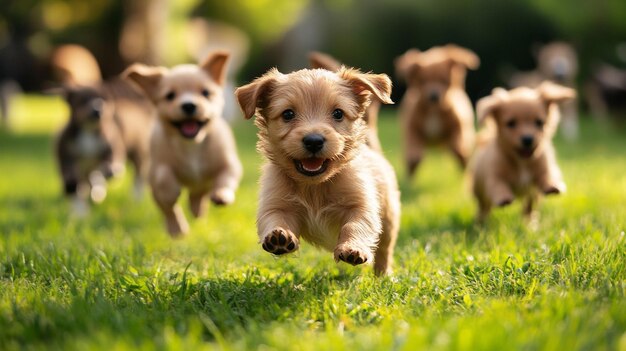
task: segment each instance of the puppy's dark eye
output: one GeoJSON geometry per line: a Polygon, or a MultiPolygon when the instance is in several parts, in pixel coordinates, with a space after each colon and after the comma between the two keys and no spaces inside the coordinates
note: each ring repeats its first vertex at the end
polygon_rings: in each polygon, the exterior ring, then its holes
{"type": "Polygon", "coordinates": [[[332,116],[334,120],[339,121],[343,120],[344,114],[344,112],[340,109],[336,109],[332,112],[332,116]]]}
{"type": "Polygon", "coordinates": [[[286,110],[282,112],[282,117],[284,121],[290,121],[295,118],[295,113],[293,110],[289,109],[286,110]]]}
{"type": "Polygon", "coordinates": [[[517,121],[514,119],[512,119],[506,122],[506,126],[511,129],[512,129],[516,128],[517,124],[517,121]]]}
{"type": "Polygon", "coordinates": [[[169,101],[171,101],[175,99],[176,95],[177,94],[173,91],[168,92],[165,96],[165,98],[169,101]]]}
{"type": "Polygon", "coordinates": [[[541,119],[537,118],[536,120],[535,118],[535,126],[540,129],[543,128],[545,122],[541,119]]]}
{"type": "Polygon", "coordinates": [[[201,92],[202,96],[206,98],[208,98],[210,94],[211,93],[207,90],[209,89],[203,89],[201,92]]]}

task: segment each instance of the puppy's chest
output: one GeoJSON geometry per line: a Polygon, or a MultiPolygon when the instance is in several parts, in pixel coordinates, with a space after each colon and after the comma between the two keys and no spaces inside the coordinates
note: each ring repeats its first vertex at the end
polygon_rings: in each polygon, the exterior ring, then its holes
{"type": "Polygon", "coordinates": [[[424,133],[428,138],[432,139],[436,139],[441,137],[443,133],[444,129],[444,125],[443,123],[441,114],[436,111],[431,111],[426,113],[423,117],[423,127],[424,133]]]}
{"type": "Polygon", "coordinates": [[[177,151],[176,164],[173,166],[175,171],[184,182],[191,185],[204,183],[209,180],[211,173],[211,157],[206,150],[198,145],[190,145],[192,146],[182,147],[177,151]]]}
{"type": "Polygon", "coordinates": [[[526,194],[531,191],[534,185],[534,176],[531,170],[527,167],[521,167],[520,169],[514,177],[512,182],[514,192],[519,195],[526,194]]]}
{"type": "Polygon", "coordinates": [[[106,141],[98,134],[93,132],[85,131],[81,131],[77,136],[74,143],[74,151],[79,157],[84,158],[96,158],[103,154],[106,150],[108,145],[106,141]]]}
{"type": "Polygon", "coordinates": [[[337,243],[340,231],[343,224],[341,219],[344,209],[340,204],[334,203],[328,203],[324,205],[313,205],[309,203],[300,202],[302,209],[300,219],[300,224],[301,228],[300,233],[304,239],[328,250],[333,250],[337,243]]]}

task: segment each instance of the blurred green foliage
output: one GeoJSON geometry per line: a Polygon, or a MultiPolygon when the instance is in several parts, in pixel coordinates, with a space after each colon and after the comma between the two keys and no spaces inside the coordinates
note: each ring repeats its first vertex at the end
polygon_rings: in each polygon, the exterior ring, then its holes
{"type": "MultiPolygon", "coordinates": [[[[199,16],[235,25],[244,31],[251,39],[250,57],[239,78],[245,82],[275,65],[282,69],[294,69],[293,65],[281,67],[285,57],[306,66],[306,52],[293,46],[299,43],[305,50],[324,50],[350,65],[393,74],[393,59],[412,46],[422,49],[451,42],[473,49],[483,59],[480,70],[468,75],[468,90],[472,98],[484,95],[495,85],[502,84],[506,74],[518,69],[526,70],[535,67],[532,47],[554,40],[565,40],[574,44],[580,54],[581,80],[585,78],[592,63],[598,60],[618,63],[615,46],[626,38],[626,3],[622,0],[573,0],[566,2],[555,0],[452,0],[446,1],[424,0],[358,0],[277,0],[187,0],[168,2],[167,44],[164,63],[171,64],[190,59],[183,47],[184,23],[192,16],[199,16]]],[[[24,40],[35,53],[41,56],[53,46],[65,42],[75,42],[86,46],[98,56],[106,75],[116,73],[126,64],[117,54],[119,36],[127,2],[116,0],[4,0],[0,10],[0,50],[11,40],[24,40]]]]}

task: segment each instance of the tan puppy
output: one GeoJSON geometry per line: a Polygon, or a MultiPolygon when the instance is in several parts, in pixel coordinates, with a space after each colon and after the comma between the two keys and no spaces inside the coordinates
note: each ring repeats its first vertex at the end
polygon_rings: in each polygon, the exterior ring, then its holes
{"type": "MultiPolygon", "coordinates": [[[[368,107],[363,117],[368,127],[367,134],[367,143],[374,151],[382,152],[382,149],[378,135],[377,123],[378,115],[381,105],[381,101],[375,98],[374,98],[368,107]]],[[[313,68],[320,68],[332,71],[337,71],[341,68],[342,64],[332,57],[326,54],[318,52],[311,52],[309,55],[310,66],[313,68]]]]}
{"type": "Polygon", "coordinates": [[[478,57],[471,51],[454,45],[447,45],[440,47],[435,47],[423,52],[411,49],[397,59],[395,63],[398,74],[406,79],[408,86],[400,107],[400,116],[403,133],[405,158],[408,176],[412,176],[423,157],[425,146],[433,144],[442,144],[451,150],[464,169],[472,150],[474,141],[474,118],[472,105],[465,91],[465,81],[466,69],[477,69],[480,62],[478,57]]]}
{"type": "MultiPolygon", "coordinates": [[[[561,85],[575,89],[578,72],[578,56],[573,46],[565,42],[553,42],[541,47],[536,50],[537,64],[537,68],[532,71],[514,73],[509,80],[509,85],[514,88],[523,86],[534,88],[540,85],[545,79],[561,85]]],[[[561,130],[564,137],[570,140],[576,140],[579,128],[577,102],[573,100],[560,104],[561,114],[561,130]]]]}
{"type": "Polygon", "coordinates": [[[235,200],[235,193],[242,175],[242,167],[237,155],[234,137],[229,127],[221,116],[224,104],[223,88],[225,69],[229,54],[222,52],[211,53],[201,65],[182,65],[169,69],[136,64],[127,69],[125,76],[139,85],[155,105],[158,117],[158,122],[152,132],[150,151],[151,161],[149,178],[153,196],[165,216],[168,233],[173,236],[188,233],[189,226],[180,207],[176,203],[183,187],[188,188],[190,205],[194,216],[199,217],[204,212],[207,194],[213,203],[220,205],[229,204],[235,200]]]}
{"type": "Polygon", "coordinates": [[[334,258],[355,265],[373,261],[376,274],[387,274],[391,272],[394,247],[399,227],[400,205],[399,193],[393,168],[381,154],[365,145],[367,129],[363,116],[370,102],[371,95],[385,103],[390,103],[391,82],[386,75],[365,74],[353,69],[342,68],[336,72],[321,69],[303,70],[288,74],[283,74],[274,69],[247,85],[236,90],[236,96],[247,119],[256,114],[256,124],[259,129],[258,148],[270,161],[263,167],[257,223],[258,235],[264,249],[278,256],[299,249],[300,237],[334,253],[334,258]]]}
{"type": "Polygon", "coordinates": [[[507,91],[501,88],[496,88],[491,95],[479,100],[477,107],[478,119],[482,122],[489,116],[493,117],[495,134],[486,144],[479,148],[470,168],[473,179],[473,192],[477,199],[479,205],[478,222],[484,222],[493,206],[503,207],[509,204],[517,197],[525,198],[524,214],[528,216],[532,214],[534,203],[540,194],[558,194],[565,191],[566,187],[557,164],[555,152],[551,142],[559,121],[559,110],[557,104],[564,101],[574,99],[576,94],[574,90],[549,82],[545,82],[535,89],[522,87],[507,91]]]}

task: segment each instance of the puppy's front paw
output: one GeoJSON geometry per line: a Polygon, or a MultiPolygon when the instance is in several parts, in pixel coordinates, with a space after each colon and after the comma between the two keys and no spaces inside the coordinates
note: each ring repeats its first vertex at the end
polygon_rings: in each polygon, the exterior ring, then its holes
{"type": "Polygon", "coordinates": [[[554,195],[563,193],[566,191],[566,187],[565,183],[561,182],[561,183],[546,185],[542,190],[545,195],[554,195]]]}
{"type": "Polygon", "coordinates": [[[496,206],[500,207],[504,207],[509,205],[513,202],[514,198],[512,197],[503,197],[495,201],[496,206]]]}
{"type": "Polygon", "coordinates": [[[343,244],[336,247],[334,251],[334,257],[337,262],[340,260],[353,265],[357,265],[372,261],[373,257],[372,256],[371,250],[367,250],[361,249],[347,244],[343,244]]]}
{"type": "Polygon", "coordinates": [[[228,188],[219,188],[214,191],[210,194],[210,198],[213,203],[217,205],[226,205],[231,204],[233,203],[235,199],[235,195],[234,191],[228,188]]]}
{"type": "Polygon", "coordinates": [[[264,250],[275,255],[280,255],[293,252],[299,248],[299,240],[294,234],[287,230],[280,228],[276,228],[269,233],[262,241],[262,246],[264,250]]]}

